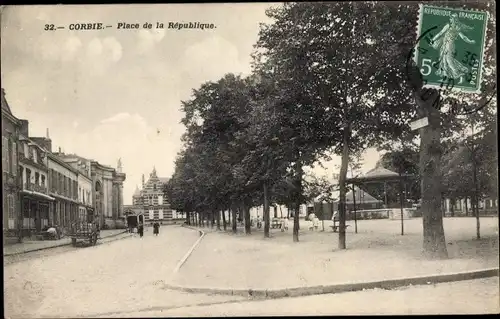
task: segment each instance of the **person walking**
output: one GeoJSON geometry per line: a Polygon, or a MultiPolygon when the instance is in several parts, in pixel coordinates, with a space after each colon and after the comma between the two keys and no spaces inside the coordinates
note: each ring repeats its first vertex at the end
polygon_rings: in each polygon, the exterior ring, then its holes
{"type": "Polygon", "coordinates": [[[144,226],[142,222],[138,225],[138,232],[140,237],[142,238],[144,233],[144,226]]]}
{"type": "Polygon", "coordinates": [[[153,225],[153,231],[154,235],[158,236],[159,235],[159,231],[160,225],[158,221],[155,221],[153,225]]]}

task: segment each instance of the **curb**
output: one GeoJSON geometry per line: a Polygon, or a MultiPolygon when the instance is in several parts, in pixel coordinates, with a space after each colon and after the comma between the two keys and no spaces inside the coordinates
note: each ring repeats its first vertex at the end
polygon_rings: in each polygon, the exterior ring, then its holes
{"type": "Polygon", "coordinates": [[[181,227],[187,228],[193,230],[198,231],[198,232],[200,236],[197,240],[188,251],[184,256],[179,262],[173,272],[175,275],[183,265],[184,264],[201,241],[205,235],[205,232],[187,225],[181,225],[181,227]]]}
{"type": "Polygon", "coordinates": [[[163,289],[170,289],[185,292],[224,295],[251,297],[262,299],[268,299],[303,296],[325,294],[331,294],[364,290],[369,289],[376,289],[376,288],[388,290],[411,285],[424,285],[449,282],[477,279],[499,276],[499,268],[490,268],[476,271],[424,276],[419,277],[401,278],[378,281],[357,283],[351,283],[292,288],[278,289],[239,289],[217,288],[191,288],[165,284],[163,289]]]}
{"type": "MultiPolygon", "coordinates": [[[[68,246],[72,245],[71,244],[71,241],[70,243],[66,243],[58,244],[53,246],[38,248],[30,250],[18,252],[10,253],[5,253],[2,255],[7,256],[11,256],[20,255],[33,252],[44,250],[61,247],[68,246]]],[[[117,236],[125,233],[129,231],[124,231],[119,233],[104,237],[100,238],[102,239],[115,237],[117,236]]]]}

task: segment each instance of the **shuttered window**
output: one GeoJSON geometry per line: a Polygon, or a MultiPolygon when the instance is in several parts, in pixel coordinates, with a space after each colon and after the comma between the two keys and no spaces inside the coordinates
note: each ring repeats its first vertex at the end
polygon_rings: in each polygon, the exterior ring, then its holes
{"type": "Polygon", "coordinates": [[[11,148],[12,156],[12,174],[15,176],[17,176],[17,169],[18,171],[17,164],[17,146],[15,142],[13,142],[12,145],[12,150],[11,148]]]}
{"type": "Polygon", "coordinates": [[[7,151],[8,147],[7,145],[7,141],[6,137],[2,137],[2,162],[3,172],[7,172],[7,151]]]}

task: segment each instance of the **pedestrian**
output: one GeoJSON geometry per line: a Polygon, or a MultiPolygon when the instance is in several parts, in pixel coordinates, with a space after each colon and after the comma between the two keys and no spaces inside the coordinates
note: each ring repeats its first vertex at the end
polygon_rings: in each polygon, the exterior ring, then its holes
{"type": "Polygon", "coordinates": [[[154,231],[153,233],[157,236],[159,235],[159,231],[160,225],[158,221],[155,221],[153,225],[153,229],[154,231]]]}
{"type": "Polygon", "coordinates": [[[138,232],[141,238],[143,237],[144,231],[144,226],[142,222],[138,225],[138,232]]]}
{"type": "Polygon", "coordinates": [[[51,226],[46,230],[48,231],[46,231],[49,236],[49,238],[55,240],[59,239],[59,236],[56,228],[52,226],[51,226]]]}

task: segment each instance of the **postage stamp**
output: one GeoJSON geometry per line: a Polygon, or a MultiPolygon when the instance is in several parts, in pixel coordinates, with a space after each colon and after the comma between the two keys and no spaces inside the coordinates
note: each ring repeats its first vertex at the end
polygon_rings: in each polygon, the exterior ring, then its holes
{"type": "Polygon", "coordinates": [[[488,12],[440,7],[420,4],[417,38],[420,39],[415,50],[414,59],[416,64],[420,69],[426,87],[444,88],[471,93],[480,93],[481,83],[488,16],[488,12]]]}

